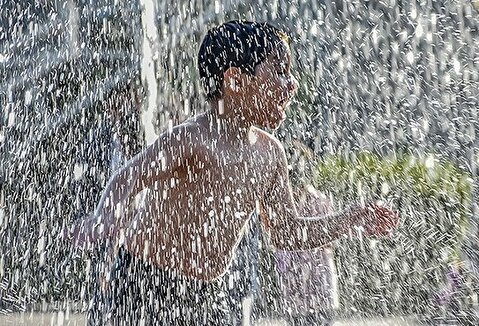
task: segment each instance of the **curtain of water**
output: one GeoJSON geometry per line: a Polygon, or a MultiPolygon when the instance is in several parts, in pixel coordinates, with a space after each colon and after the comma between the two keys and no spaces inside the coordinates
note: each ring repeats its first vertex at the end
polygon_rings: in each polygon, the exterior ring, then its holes
{"type": "MultiPolygon", "coordinates": [[[[157,133],[170,122],[175,123],[205,109],[196,68],[196,53],[202,37],[210,27],[227,20],[240,18],[270,21],[287,30],[293,37],[294,69],[300,83],[298,98],[288,111],[289,119],[276,134],[288,148],[295,184],[310,182],[317,159],[334,153],[353,158],[360,149],[392,157],[408,154],[423,157],[433,154],[435,158],[452,162],[470,174],[475,186],[478,160],[477,113],[479,97],[479,14],[473,3],[465,1],[332,1],[326,0],[270,1],[202,0],[128,1],[31,1],[3,1],[1,10],[0,57],[1,76],[0,97],[2,107],[0,136],[2,192],[0,199],[0,309],[28,301],[63,299],[63,289],[70,289],[72,299],[86,299],[86,289],[81,282],[89,272],[78,257],[72,262],[69,250],[55,239],[62,225],[91,211],[109,174],[111,138],[122,141],[128,156],[141,148],[138,103],[141,97],[140,62],[148,65],[143,74],[150,96],[145,122],[154,124],[157,133]],[[115,114],[110,109],[120,103],[127,103],[115,114]],[[304,152],[314,159],[305,159],[304,152]]],[[[406,213],[409,219],[417,221],[396,240],[380,248],[379,260],[371,260],[371,253],[379,254],[372,245],[340,242],[337,251],[344,313],[359,312],[375,314],[425,312],[430,308],[423,299],[437,287],[448,262],[442,258],[442,248],[452,240],[437,241],[435,233],[414,233],[413,225],[425,225],[431,214],[414,205],[414,197],[404,201],[418,211],[406,213]]],[[[352,199],[345,195],[338,203],[352,199]]],[[[350,187],[358,187],[353,179],[350,187]]]]}

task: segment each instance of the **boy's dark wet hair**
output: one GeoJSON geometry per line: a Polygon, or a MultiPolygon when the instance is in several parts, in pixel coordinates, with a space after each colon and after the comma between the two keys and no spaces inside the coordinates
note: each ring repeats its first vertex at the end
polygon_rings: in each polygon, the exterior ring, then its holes
{"type": "Polygon", "coordinates": [[[198,57],[198,64],[201,83],[205,92],[207,100],[215,100],[221,98],[223,93],[224,72],[231,67],[235,67],[240,68],[242,72],[254,74],[255,67],[266,59],[277,47],[283,41],[289,42],[289,39],[285,32],[268,23],[261,23],[235,20],[225,23],[210,30],[204,38],[199,50],[198,57]]]}

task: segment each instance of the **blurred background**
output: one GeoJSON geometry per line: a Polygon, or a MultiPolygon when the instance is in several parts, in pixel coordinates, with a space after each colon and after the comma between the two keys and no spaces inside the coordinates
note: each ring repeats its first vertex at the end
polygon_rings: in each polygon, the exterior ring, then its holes
{"type": "MultiPolygon", "coordinates": [[[[343,239],[332,247],[337,276],[339,304],[335,312],[336,318],[415,316],[422,321],[477,325],[477,266],[479,259],[477,193],[479,78],[479,2],[464,0],[383,0],[379,1],[281,0],[187,0],[0,0],[0,314],[23,311],[85,311],[96,283],[94,271],[99,255],[76,251],[60,239],[60,229],[92,211],[110,174],[123,162],[152,142],[165,126],[179,122],[206,109],[199,82],[196,59],[199,44],[209,28],[231,19],[269,21],[292,35],[293,71],[300,83],[298,96],[288,111],[288,119],[275,134],[284,144],[288,154],[294,188],[315,187],[329,198],[336,211],[354,202],[382,200],[396,206],[403,218],[399,230],[389,239],[343,239]]],[[[260,315],[270,318],[282,317],[275,253],[261,236],[255,297],[260,315]]]]}

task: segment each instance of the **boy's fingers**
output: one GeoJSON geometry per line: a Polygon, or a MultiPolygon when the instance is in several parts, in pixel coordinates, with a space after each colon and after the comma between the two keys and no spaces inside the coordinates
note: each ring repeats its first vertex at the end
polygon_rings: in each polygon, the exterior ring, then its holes
{"type": "Polygon", "coordinates": [[[376,213],[380,219],[381,219],[386,223],[391,224],[389,225],[394,226],[398,224],[399,220],[399,216],[397,213],[390,209],[385,207],[378,207],[377,206],[376,213]]]}
{"type": "Polygon", "coordinates": [[[389,208],[381,205],[373,204],[369,207],[371,207],[373,217],[371,234],[379,236],[391,236],[392,232],[397,226],[399,223],[399,215],[395,212],[389,208]]]}
{"type": "Polygon", "coordinates": [[[365,234],[368,236],[391,236],[393,230],[398,226],[399,222],[399,215],[389,207],[384,206],[380,203],[372,203],[367,206],[367,210],[371,213],[367,215],[365,222],[365,234]]]}

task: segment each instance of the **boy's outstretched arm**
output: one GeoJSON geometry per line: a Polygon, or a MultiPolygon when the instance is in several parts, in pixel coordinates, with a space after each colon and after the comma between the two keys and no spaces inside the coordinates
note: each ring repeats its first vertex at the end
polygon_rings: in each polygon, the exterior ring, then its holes
{"type": "Polygon", "coordinates": [[[105,188],[93,214],[87,218],[74,223],[69,230],[67,236],[72,237],[78,247],[83,247],[88,244],[109,236],[114,236],[128,221],[124,221],[128,207],[137,194],[144,189],[152,186],[159,182],[169,181],[173,174],[193,153],[194,138],[198,133],[194,131],[195,127],[188,125],[180,125],[167,132],[161,134],[157,140],[142,152],[136,155],[111,177],[105,188]]]}
{"type": "Polygon", "coordinates": [[[365,207],[352,207],[340,212],[319,217],[305,219],[298,215],[294,202],[288,174],[286,157],[282,145],[278,144],[278,161],[277,172],[268,191],[264,196],[261,215],[264,223],[269,231],[272,243],[276,248],[286,250],[304,250],[321,247],[350,233],[350,229],[362,228],[365,235],[387,235],[397,226],[399,219],[398,214],[385,207],[374,204],[370,204],[365,207]]]}

